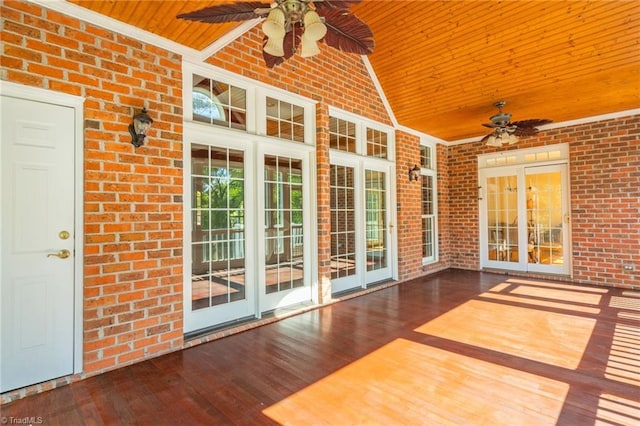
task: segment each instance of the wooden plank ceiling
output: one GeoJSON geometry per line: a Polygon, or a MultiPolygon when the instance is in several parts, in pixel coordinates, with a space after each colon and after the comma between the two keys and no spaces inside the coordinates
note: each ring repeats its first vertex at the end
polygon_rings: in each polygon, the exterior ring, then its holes
{"type": "MultiPolygon", "coordinates": [[[[558,122],[640,108],[640,1],[396,1],[364,0],[350,10],[371,27],[377,45],[369,59],[399,124],[450,141],[483,136],[489,130],[481,126],[496,110],[492,103],[507,99],[506,111],[512,113],[514,121],[532,118],[548,118],[558,122]]],[[[103,1],[69,0],[81,6],[135,26],[194,49],[202,50],[239,24],[203,24],[176,19],[175,15],[230,1],[103,1]]]]}

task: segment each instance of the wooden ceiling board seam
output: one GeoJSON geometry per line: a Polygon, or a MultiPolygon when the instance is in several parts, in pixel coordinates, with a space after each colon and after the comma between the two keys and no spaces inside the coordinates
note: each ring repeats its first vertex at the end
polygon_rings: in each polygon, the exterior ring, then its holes
{"type": "MultiPolygon", "coordinates": [[[[561,75],[565,69],[575,70],[574,62],[588,63],[595,62],[597,58],[599,63],[605,58],[615,58],[628,57],[629,62],[635,62],[638,58],[638,54],[623,48],[626,41],[631,49],[637,42],[636,34],[629,34],[628,39],[619,40],[617,44],[618,50],[611,49],[601,54],[596,52],[594,55],[594,46],[585,44],[580,48],[575,48],[572,52],[571,61],[562,60],[562,58],[552,57],[545,59],[541,62],[525,61],[518,61],[517,58],[508,58],[508,61],[512,61],[518,64],[517,66],[519,73],[526,73],[535,74],[542,68],[552,67],[554,75],[561,75]],[[595,60],[589,60],[592,56],[595,60]]],[[[492,64],[471,70],[467,69],[474,64],[468,63],[463,66],[459,64],[453,63],[452,65],[460,65],[454,69],[460,69],[459,73],[449,75],[451,76],[444,82],[458,81],[462,78],[474,77],[467,74],[475,74],[496,68],[498,70],[514,66],[508,63],[503,65],[497,64],[492,64]]],[[[404,72],[410,72],[423,73],[425,66],[421,64],[417,64],[414,69],[404,70],[404,72]]],[[[396,84],[396,86],[403,87],[406,91],[408,82],[405,80],[401,83],[396,84]]],[[[497,70],[494,74],[499,78],[503,72],[497,70]]],[[[395,88],[394,84],[390,84],[389,88],[395,88]]]]}
{"type": "MultiPolygon", "coordinates": [[[[462,36],[458,36],[458,38],[463,37],[468,41],[465,44],[466,50],[477,51],[483,50],[489,48],[492,46],[486,47],[484,41],[486,37],[477,37],[473,38],[478,41],[474,43],[469,43],[470,38],[462,36]],[[481,43],[483,46],[476,46],[481,43]]],[[[431,51],[438,51],[449,50],[445,47],[450,44],[451,40],[447,39],[444,45],[437,45],[433,42],[436,40],[432,38],[425,40],[422,44],[411,43],[417,48],[421,47],[423,44],[428,45],[431,51]]],[[[539,25],[539,31],[533,35],[530,31],[527,35],[527,38],[539,33],[542,35],[548,32],[548,28],[539,25]]],[[[566,37],[566,31],[560,26],[556,26],[558,35],[558,37],[566,37]]],[[[512,43],[502,37],[502,44],[508,45],[512,43]]],[[[552,34],[546,34],[545,38],[551,40],[554,38],[552,34]]],[[[598,32],[605,32],[599,28],[598,28],[598,32]]],[[[582,34],[583,31],[581,31],[575,34],[582,34]]],[[[535,39],[531,41],[535,44],[535,39]]],[[[475,30],[474,34],[478,32],[475,30]]],[[[515,34],[520,34],[516,32],[515,34]]]]}
{"type": "MultiPolygon", "coordinates": [[[[548,47],[552,47],[555,43],[559,43],[561,44],[567,42],[565,41],[560,41],[556,42],[556,40],[551,38],[552,37],[548,37],[548,42],[551,43],[548,47]]],[[[523,48],[529,45],[528,44],[521,47],[519,50],[525,51],[523,52],[522,57],[526,57],[529,53],[523,48]]],[[[538,49],[541,50],[548,45],[539,45],[538,49]]],[[[604,37],[605,34],[609,34],[604,32],[600,32],[600,34],[604,37]]],[[[581,33],[576,33],[576,37],[577,36],[581,35],[581,33]]],[[[431,50],[434,51],[433,47],[431,50]]],[[[418,66],[421,67],[421,65],[418,66]]]]}
{"type": "MultiPolygon", "coordinates": [[[[153,15],[153,19],[150,20],[150,23],[154,28],[161,27],[164,22],[164,27],[168,28],[170,27],[169,23],[175,20],[178,21],[176,15],[180,14],[184,7],[179,7],[180,3],[172,2],[163,2],[163,8],[159,8],[157,12],[153,15]],[[167,3],[171,5],[171,7],[166,7],[167,3]],[[164,14],[160,12],[164,10],[164,14]]],[[[175,30],[171,32],[171,38],[175,40],[178,38],[175,35],[175,30]]]]}
{"type": "MultiPolygon", "coordinates": [[[[626,95],[616,98],[609,98],[610,111],[614,111],[633,107],[640,101],[640,97],[637,93],[636,95],[626,95]]],[[[514,108],[527,110],[532,108],[536,104],[533,95],[526,93],[526,88],[517,96],[520,98],[526,98],[526,101],[520,102],[514,102],[515,96],[507,98],[512,109],[514,108]]],[[[573,92],[573,85],[563,85],[561,86],[549,84],[543,89],[548,93],[552,93],[558,98],[562,100],[561,94],[567,92],[573,92]]],[[[418,115],[421,111],[414,109],[415,112],[397,111],[399,119],[411,120],[411,117],[418,115]]],[[[620,78],[638,79],[638,70],[632,68],[627,72],[622,72],[620,78]]],[[[603,94],[603,89],[599,86],[596,90],[587,91],[592,97],[597,96],[605,98],[612,92],[610,90],[603,94]]],[[[562,109],[565,101],[560,101],[563,103],[551,103],[554,108],[562,109]]],[[[539,102],[545,105],[549,104],[549,95],[545,95],[543,101],[539,102]]],[[[599,81],[600,86],[607,86],[606,77],[599,81]]],[[[457,103],[461,105],[464,100],[457,103]]],[[[456,119],[452,115],[451,119],[456,119]]],[[[459,115],[468,115],[462,113],[459,115]]]]}
{"type": "MultiPolygon", "coordinates": [[[[472,94],[479,91],[472,90],[466,91],[460,91],[458,96],[446,95],[446,99],[431,95],[424,97],[413,98],[412,102],[407,102],[404,106],[392,105],[399,108],[393,109],[398,117],[404,117],[416,114],[422,114],[424,110],[424,106],[431,103],[438,105],[443,105],[443,111],[456,105],[468,105],[470,102],[470,98],[475,98],[472,94]]],[[[531,84],[528,83],[514,86],[504,87],[499,98],[513,98],[516,96],[522,96],[530,91],[531,84]]],[[[570,83],[574,77],[570,76],[563,81],[548,81],[546,86],[553,86],[553,90],[549,89],[549,91],[558,91],[565,87],[569,90],[575,90],[575,86],[570,83]]],[[[626,79],[631,80],[638,77],[637,73],[635,74],[627,74],[621,72],[617,80],[626,79]]],[[[492,98],[487,98],[487,103],[497,100],[495,96],[490,97],[492,98]]],[[[430,109],[437,113],[438,109],[435,107],[430,109]]],[[[539,83],[537,91],[540,91],[542,86],[539,83]]],[[[598,73],[602,71],[593,69],[594,73],[598,73]]],[[[634,86],[638,91],[638,83],[634,86]]]]}
{"type": "MultiPolygon", "coordinates": [[[[578,92],[572,84],[563,84],[561,85],[556,82],[548,82],[543,86],[537,86],[537,91],[541,91],[546,90],[550,92],[563,90],[575,93],[588,93],[592,91],[587,89],[578,92]]],[[[408,107],[405,107],[395,113],[399,116],[404,117],[419,114],[423,111],[424,103],[417,102],[408,107]]],[[[629,67],[629,69],[621,69],[619,75],[618,79],[626,79],[630,80],[637,79],[638,75],[638,70],[634,67],[629,67]]],[[[525,95],[529,96],[527,88],[521,88],[516,87],[503,90],[504,94],[514,93],[514,96],[505,96],[511,98],[525,95]]],[[[469,99],[461,94],[458,98],[454,97],[449,97],[446,99],[455,105],[465,105],[469,103],[469,99]]],[[[601,72],[594,71],[594,76],[591,80],[595,82],[588,86],[596,84],[601,84],[605,82],[600,76],[601,72]]],[[[635,84],[635,91],[631,90],[630,98],[634,99],[639,99],[638,90],[638,84],[635,84]]],[[[620,102],[625,104],[629,102],[621,102],[623,100],[611,100],[611,103],[620,102]]]]}

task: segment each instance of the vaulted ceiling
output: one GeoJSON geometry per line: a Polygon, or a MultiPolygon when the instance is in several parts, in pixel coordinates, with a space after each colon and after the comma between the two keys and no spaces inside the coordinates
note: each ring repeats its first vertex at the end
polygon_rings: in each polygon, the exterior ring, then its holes
{"type": "MultiPolygon", "coordinates": [[[[547,118],[559,122],[640,108],[640,7],[638,1],[511,1],[469,0],[439,1],[425,0],[403,1],[364,0],[350,8],[352,12],[371,27],[376,43],[374,51],[368,58],[399,124],[450,141],[484,136],[489,130],[481,126],[497,111],[493,105],[496,101],[507,100],[505,111],[512,113],[514,121],[535,118],[547,118]]],[[[229,0],[189,1],[110,1],[68,0],[73,3],[197,50],[204,49],[237,27],[240,23],[208,24],[176,19],[176,15],[212,5],[234,2],[229,0]]]]}

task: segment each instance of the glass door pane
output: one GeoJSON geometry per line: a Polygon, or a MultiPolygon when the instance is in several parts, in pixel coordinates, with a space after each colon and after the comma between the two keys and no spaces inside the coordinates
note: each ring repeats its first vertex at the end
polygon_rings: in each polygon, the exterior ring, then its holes
{"type": "Polygon", "coordinates": [[[391,272],[389,256],[389,235],[388,186],[387,175],[386,171],[365,169],[364,179],[365,231],[365,242],[366,284],[391,278],[391,272]]]}
{"type": "Polygon", "coordinates": [[[567,205],[565,183],[565,175],[566,165],[555,165],[554,166],[534,167],[527,168],[525,172],[527,225],[527,244],[528,270],[555,273],[567,273],[566,244],[568,232],[565,228],[567,213],[567,205]]]}
{"type": "Polygon", "coordinates": [[[517,175],[491,176],[486,179],[486,186],[487,208],[486,212],[487,222],[487,248],[488,260],[499,262],[519,263],[518,222],[517,175]]]}
{"type": "Polygon", "coordinates": [[[266,293],[268,294],[304,286],[303,242],[304,238],[302,210],[303,205],[302,192],[302,164],[300,160],[274,156],[265,156],[265,261],[266,293]]]}
{"type": "Polygon", "coordinates": [[[191,211],[192,217],[192,280],[191,284],[192,310],[197,310],[244,300],[246,296],[245,285],[245,241],[244,226],[245,222],[244,201],[244,155],[242,151],[198,145],[192,145],[191,181],[192,189],[191,211]]]}
{"type": "Polygon", "coordinates": [[[310,281],[304,278],[309,275],[304,263],[305,229],[303,218],[303,160],[286,156],[272,155],[264,155],[263,172],[264,197],[263,202],[264,221],[263,234],[264,264],[261,275],[262,293],[260,303],[262,313],[283,306],[311,300],[310,281]]]}
{"type": "Polygon", "coordinates": [[[356,268],[355,203],[354,205],[355,193],[354,168],[340,165],[331,165],[330,175],[331,243],[331,279],[334,280],[355,275],[356,268]]]}

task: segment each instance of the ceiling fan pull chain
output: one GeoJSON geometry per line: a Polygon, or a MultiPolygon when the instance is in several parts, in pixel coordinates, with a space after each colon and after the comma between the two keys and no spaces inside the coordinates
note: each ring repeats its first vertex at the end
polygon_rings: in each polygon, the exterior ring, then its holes
{"type": "Polygon", "coordinates": [[[292,39],[293,51],[294,54],[297,53],[296,39],[295,30],[296,26],[294,22],[292,26],[292,32],[291,30],[292,35],[292,39]]]}

